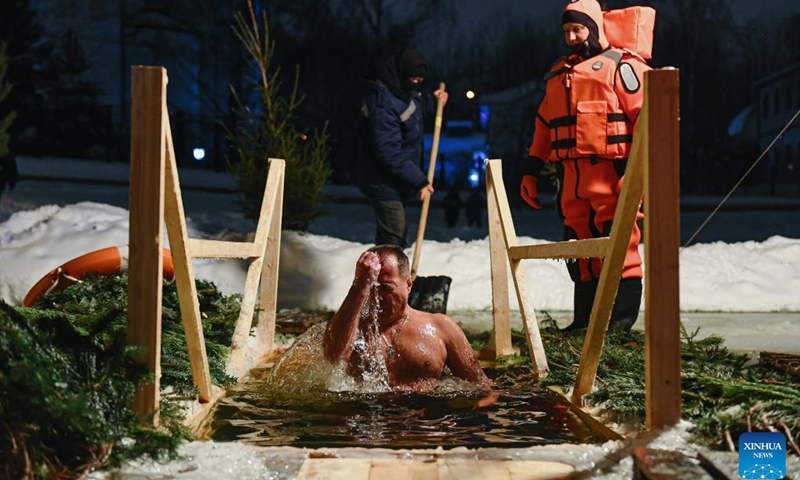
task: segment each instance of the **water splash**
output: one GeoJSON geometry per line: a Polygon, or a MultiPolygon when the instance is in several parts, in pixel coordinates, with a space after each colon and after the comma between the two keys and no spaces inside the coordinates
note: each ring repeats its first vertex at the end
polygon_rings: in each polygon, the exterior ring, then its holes
{"type": "Polygon", "coordinates": [[[371,290],[370,295],[363,308],[359,321],[361,326],[358,330],[353,348],[358,358],[357,370],[362,372],[358,388],[359,393],[381,393],[391,391],[388,370],[383,352],[379,327],[378,316],[380,312],[380,303],[376,283],[371,290]]]}
{"type": "Polygon", "coordinates": [[[387,366],[381,344],[378,317],[380,306],[377,288],[373,288],[368,299],[362,308],[359,319],[360,325],[352,346],[359,359],[357,369],[363,372],[358,380],[348,374],[345,362],[335,365],[325,361],[323,354],[322,343],[327,322],[314,325],[296,339],[290,348],[279,359],[267,379],[267,388],[296,392],[318,392],[323,391],[369,393],[382,393],[391,391],[387,366]]]}

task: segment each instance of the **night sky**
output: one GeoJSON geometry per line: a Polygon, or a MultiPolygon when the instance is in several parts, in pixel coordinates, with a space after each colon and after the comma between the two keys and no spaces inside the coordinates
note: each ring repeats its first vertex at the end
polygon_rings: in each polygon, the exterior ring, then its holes
{"type": "MultiPolygon", "coordinates": [[[[529,0],[497,0],[490,2],[483,0],[459,0],[462,21],[469,24],[484,21],[488,18],[523,18],[528,16],[535,20],[552,21],[556,23],[556,29],[560,18],[560,13],[566,2],[561,0],[535,1],[529,0]]],[[[768,17],[773,16],[777,18],[793,13],[800,12],[800,0],[768,0],[764,1],[746,0],[727,0],[739,22],[743,22],[755,17],[768,17]]],[[[615,8],[618,2],[609,1],[601,2],[610,8],[615,8]]]]}

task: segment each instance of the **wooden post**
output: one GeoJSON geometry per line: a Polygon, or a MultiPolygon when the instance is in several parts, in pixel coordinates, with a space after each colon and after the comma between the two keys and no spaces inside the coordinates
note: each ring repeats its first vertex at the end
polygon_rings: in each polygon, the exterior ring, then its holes
{"type": "Polygon", "coordinates": [[[507,266],[508,257],[504,242],[500,217],[495,199],[494,186],[491,175],[486,175],[486,189],[491,271],[493,327],[488,348],[495,358],[506,355],[512,355],[519,352],[513,348],[511,334],[507,266]]]}
{"type": "MultiPolygon", "coordinates": [[[[280,240],[280,231],[281,213],[276,214],[276,207],[282,207],[283,183],[283,178],[285,167],[285,161],[278,159],[269,159],[269,169],[258,223],[253,244],[257,247],[257,255],[249,259],[250,263],[245,282],[245,288],[239,317],[237,321],[232,340],[231,359],[229,365],[229,374],[239,377],[244,373],[244,365],[255,306],[260,282],[264,279],[265,257],[269,244],[274,250],[276,241],[279,250],[280,240]]],[[[270,275],[265,276],[275,290],[272,296],[277,297],[277,264],[276,252],[270,251],[271,256],[269,264],[270,275]],[[274,266],[274,279],[272,272],[274,266]]],[[[260,323],[263,315],[275,315],[274,307],[277,301],[267,292],[262,299],[262,308],[259,312],[260,323]],[[265,300],[272,309],[271,314],[263,309],[265,300]]],[[[261,284],[260,291],[264,292],[265,285],[261,284]]]]}
{"type": "Polygon", "coordinates": [[[166,173],[165,217],[173,262],[182,320],[184,327],[193,381],[200,391],[199,400],[202,403],[210,402],[212,395],[212,385],[196,288],[192,263],[187,252],[188,229],[186,225],[181,191],[168,113],[165,106],[163,117],[166,124],[166,173]]]}
{"type": "Polygon", "coordinates": [[[619,284],[622,269],[644,190],[643,180],[646,157],[648,106],[647,94],[639,115],[631,152],[625,172],[625,176],[611,231],[609,250],[604,259],[600,277],[575,383],[571,399],[575,404],[582,405],[582,397],[592,390],[619,284]]]}
{"type": "Polygon", "coordinates": [[[645,95],[649,100],[648,142],[649,160],[645,166],[645,180],[647,187],[645,199],[645,243],[646,269],[645,287],[646,417],[647,428],[651,430],[672,426],[681,420],[679,265],[680,233],[679,180],[679,72],[675,69],[650,71],[645,73],[645,95]]]}
{"type": "Polygon", "coordinates": [[[276,175],[280,176],[280,181],[276,188],[276,196],[272,212],[268,235],[266,239],[266,249],[262,269],[261,276],[257,330],[257,340],[264,346],[266,351],[274,351],[274,336],[275,332],[278,289],[279,261],[280,257],[282,216],[284,192],[284,181],[285,161],[271,158],[270,163],[280,163],[280,169],[276,168],[276,175]]]}
{"type": "Polygon", "coordinates": [[[145,347],[141,360],[154,374],[154,381],[140,385],[135,394],[132,407],[135,413],[144,416],[152,415],[154,425],[158,426],[157,410],[159,401],[162,294],[163,271],[162,234],[164,220],[165,150],[165,125],[163,111],[166,104],[166,90],[167,78],[165,69],[158,67],[134,67],[132,73],[131,148],[131,164],[129,208],[130,212],[128,285],[128,341],[131,345],[145,347]]]}
{"type": "MultiPolygon", "coordinates": [[[[548,370],[546,356],[525,273],[520,259],[514,259],[508,258],[517,296],[524,331],[534,372],[541,378],[546,377],[548,370]]],[[[501,223],[505,245],[507,249],[518,246],[518,242],[502,176],[501,160],[489,160],[487,164],[487,181],[493,182],[494,198],[486,200],[495,202],[501,223]]]]}

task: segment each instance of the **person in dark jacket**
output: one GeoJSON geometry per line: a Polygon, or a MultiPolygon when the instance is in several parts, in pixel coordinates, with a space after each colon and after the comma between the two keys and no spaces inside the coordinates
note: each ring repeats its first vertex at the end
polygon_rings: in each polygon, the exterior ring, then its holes
{"type": "Polygon", "coordinates": [[[17,182],[19,178],[19,176],[14,156],[10,154],[0,158],[0,197],[3,191],[7,186],[10,191],[17,182]]]}
{"type": "Polygon", "coordinates": [[[445,221],[448,227],[451,228],[457,224],[460,215],[461,203],[462,205],[458,189],[454,188],[451,188],[444,200],[444,207],[445,221]]]}
{"type": "Polygon", "coordinates": [[[467,200],[466,207],[466,215],[469,228],[470,227],[474,226],[481,229],[482,223],[482,214],[486,203],[483,196],[477,187],[470,195],[467,200]]]}
{"type": "Polygon", "coordinates": [[[381,59],[369,79],[369,90],[362,102],[359,121],[359,135],[360,149],[358,169],[358,184],[360,189],[370,200],[376,220],[376,244],[391,244],[406,248],[408,234],[403,203],[416,198],[421,201],[434,190],[422,168],[424,141],[423,123],[424,119],[435,114],[437,99],[445,104],[448,97],[446,92],[437,90],[430,94],[424,94],[419,91],[422,82],[428,71],[428,64],[422,54],[413,48],[405,48],[397,54],[381,59]]]}

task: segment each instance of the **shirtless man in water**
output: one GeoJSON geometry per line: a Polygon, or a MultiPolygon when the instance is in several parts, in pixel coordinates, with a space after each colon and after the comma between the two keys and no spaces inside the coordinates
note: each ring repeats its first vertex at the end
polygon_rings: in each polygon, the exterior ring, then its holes
{"type": "Polygon", "coordinates": [[[465,335],[458,325],[448,315],[428,313],[411,308],[407,303],[412,286],[408,258],[400,248],[392,245],[379,245],[364,252],[357,261],[354,281],[340,308],[328,324],[323,339],[323,352],[326,360],[334,364],[344,361],[348,364],[348,373],[358,378],[364,373],[364,348],[353,348],[359,332],[369,345],[375,336],[371,311],[362,318],[365,304],[370,302],[374,283],[380,307],[377,315],[378,333],[377,343],[386,363],[389,385],[396,389],[417,390],[422,389],[433,380],[441,379],[446,365],[455,376],[488,388],[492,384],[483,371],[465,335]]]}

